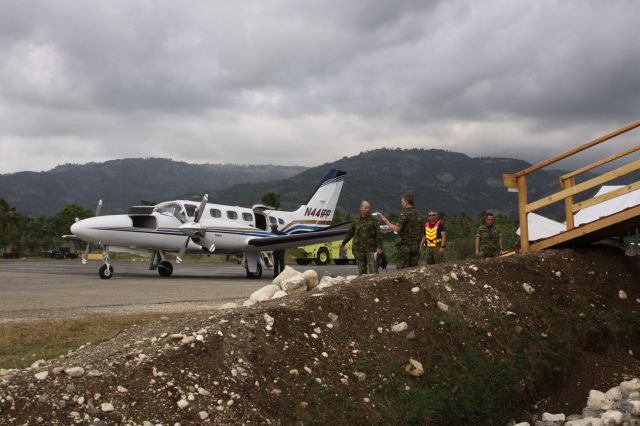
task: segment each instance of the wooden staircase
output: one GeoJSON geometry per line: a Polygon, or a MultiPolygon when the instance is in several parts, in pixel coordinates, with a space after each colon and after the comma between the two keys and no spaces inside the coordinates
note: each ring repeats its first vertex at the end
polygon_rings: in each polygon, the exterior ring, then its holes
{"type": "Polygon", "coordinates": [[[527,194],[527,175],[615,138],[640,126],[639,120],[601,137],[514,174],[508,173],[503,174],[504,184],[510,192],[517,192],[519,201],[520,247],[521,252],[537,251],[560,245],[590,243],[610,237],[626,236],[630,231],[640,228],[640,204],[581,225],[574,227],[574,214],[581,210],[604,202],[640,189],[640,180],[610,192],[578,202],[574,202],[575,196],[640,169],[640,160],[631,161],[619,167],[577,184],[576,177],[608,163],[624,158],[640,149],[640,144],[597,161],[560,177],[560,191],[535,201],[529,202],[527,194]],[[558,202],[564,202],[566,227],[564,232],[536,241],[529,241],[529,225],[527,215],[540,209],[558,202]]]}

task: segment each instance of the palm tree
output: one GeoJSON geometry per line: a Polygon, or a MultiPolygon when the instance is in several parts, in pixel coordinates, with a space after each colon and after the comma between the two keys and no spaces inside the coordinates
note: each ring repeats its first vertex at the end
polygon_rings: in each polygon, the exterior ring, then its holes
{"type": "Polygon", "coordinates": [[[22,215],[16,211],[15,207],[11,207],[7,201],[3,199],[0,199],[0,232],[4,235],[11,235],[15,234],[19,231],[22,220],[22,215]]]}

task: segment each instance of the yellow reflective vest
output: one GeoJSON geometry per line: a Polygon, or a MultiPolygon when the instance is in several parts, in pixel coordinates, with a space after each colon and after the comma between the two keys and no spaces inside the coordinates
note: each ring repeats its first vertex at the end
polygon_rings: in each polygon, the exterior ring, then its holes
{"type": "Polygon", "coordinates": [[[442,242],[441,233],[439,230],[441,223],[440,219],[432,225],[428,220],[425,225],[426,247],[435,247],[442,242]]]}

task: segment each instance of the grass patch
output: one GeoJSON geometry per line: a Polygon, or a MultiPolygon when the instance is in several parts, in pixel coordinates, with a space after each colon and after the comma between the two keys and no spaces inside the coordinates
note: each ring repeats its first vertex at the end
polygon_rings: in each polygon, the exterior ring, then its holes
{"type": "Polygon", "coordinates": [[[66,320],[25,322],[0,324],[0,368],[24,368],[29,366],[38,359],[53,359],[86,343],[99,343],[110,339],[114,337],[126,328],[134,324],[143,324],[159,317],[159,315],[138,315],[132,316],[96,317],[66,320]]]}

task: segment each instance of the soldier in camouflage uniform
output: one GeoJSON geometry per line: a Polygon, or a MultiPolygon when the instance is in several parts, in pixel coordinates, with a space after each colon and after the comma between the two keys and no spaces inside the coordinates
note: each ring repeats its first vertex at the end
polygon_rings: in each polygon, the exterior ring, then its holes
{"type": "Polygon", "coordinates": [[[389,226],[391,230],[397,233],[400,237],[396,244],[397,269],[401,269],[418,266],[418,262],[420,254],[420,243],[423,233],[423,217],[414,206],[414,199],[412,194],[405,194],[402,198],[403,211],[401,213],[397,224],[390,223],[388,219],[383,217],[384,222],[389,226]]]}
{"type": "Polygon", "coordinates": [[[488,213],[485,219],[485,224],[479,227],[476,236],[476,256],[488,258],[491,257],[495,257],[500,255],[504,252],[503,247],[503,243],[500,231],[494,227],[495,216],[491,213],[488,213]]]}
{"type": "Polygon", "coordinates": [[[375,252],[382,253],[382,240],[377,220],[370,215],[370,204],[366,201],[362,201],[360,207],[360,216],[351,223],[351,226],[340,247],[340,252],[342,253],[346,244],[353,238],[353,250],[357,263],[360,274],[377,273],[377,269],[374,257],[375,252]]]}

